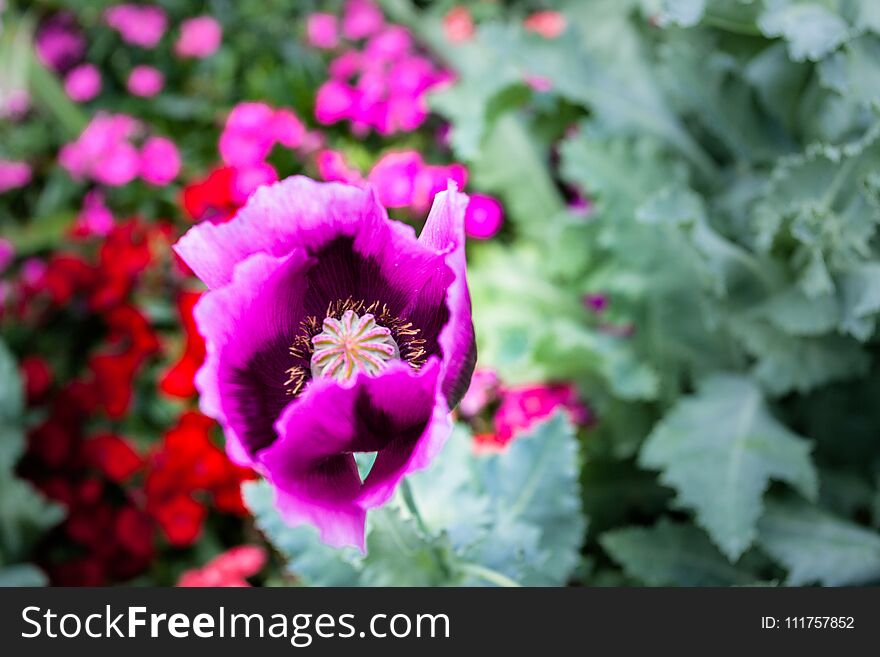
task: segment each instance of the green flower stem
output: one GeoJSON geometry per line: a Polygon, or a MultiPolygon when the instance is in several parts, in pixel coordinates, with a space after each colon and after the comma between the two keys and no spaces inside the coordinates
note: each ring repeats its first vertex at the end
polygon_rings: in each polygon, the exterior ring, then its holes
{"type": "Polygon", "coordinates": [[[461,572],[472,575],[487,582],[506,588],[520,588],[522,585],[502,573],[475,563],[463,562],[456,565],[461,572]]]}

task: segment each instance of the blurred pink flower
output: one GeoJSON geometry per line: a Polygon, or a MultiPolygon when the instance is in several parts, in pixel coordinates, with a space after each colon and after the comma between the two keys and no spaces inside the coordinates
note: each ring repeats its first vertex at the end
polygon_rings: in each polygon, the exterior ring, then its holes
{"type": "Polygon", "coordinates": [[[104,13],[104,19],[108,26],[116,30],[125,42],[145,48],[153,48],[160,40],[167,27],[167,17],[165,12],[161,7],[154,5],[122,4],[107,8],[104,13]]]}
{"type": "Polygon", "coordinates": [[[347,50],[330,62],[329,69],[329,73],[332,78],[337,78],[343,80],[347,80],[355,75],[361,70],[362,60],[362,54],[356,50],[347,50]]]}
{"type": "Polygon", "coordinates": [[[413,41],[409,30],[402,26],[396,25],[391,25],[371,37],[365,46],[364,53],[368,60],[392,61],[408,55],[413,46],[413,41]]]}
{"type": "Polygon", "coordinates": [[[536,33],[546,38],[551,39],[555,38],[561,35],[565,30],[567,23],[565,16],[557,11],[546,10],[536,12],[527,17],[523,23],[525,29],[536,33]]]}
{"type": "Polygon", "coordinates": [[[160,92],[164,85],[164,76],[161,71],[153,67],[144,65],[140,65],[133,68],[130,73],[127,82],[127,87],[129,92],[134,95],[142,97],[150,97],[154,96],[160,92]]]}
{"type": "Polygon", "coordinates": [[[4,273],[14,260],[15,256],[15,249],[13,244],[7,239],[0,237],[0,274],[4,273]]]}
{"type": "Polygon", "coordinates": [[[218,144],[219,150],[224,163],[231,166],[245,166],[260,162],[267,157],[274,143],[274,138],[271,127],[274,116],[274,109],[264,103],[252,102],[243,102],[235,106],[228,116],[218,144]]]}
{"type": "Polygon", "coordinates": [[[271,124],[272,135],[277,142],[288,148],[298,148],[302,143],[306,133],[306,129],[304,125],[296,115],[289,109],[282,108],[275,111],[271,124]]]}
{"type": "Polygon", "coordinates": [[[132,117],[122,114],[107,114],[98,112],[76,140],[63,146],[59,154],[59,162],[75,179],[90,178],[107,185],[118,186],[126,184],[136,177],[140,168],[140,156],[136,148],[127,141],[139,130],[139,123],[132,117]]]}
{"type": "Polygon", "coordinates": [[[170,140],[163,137],[154,136],[147,139],[142,146],[140,157],[140,175],[148,183],[159,186],[167,185],[177,177],[181,166],[181,159],[176,145],[170,140]]]}
{"type": "Polygon", "coordinates": [[[269,163],[260,162],[236,168],[232,183],[231,197],[234,203],[242,205],[259,187],[273,183],[278,180],[277,172],[269,163]]]}
{"type": "Polygon", "coordinates": [[[92,64],[86,63],[75,67],[68,72],[64,79],[64,88],[67,95],[75,102],[86,102],[91,100],[99,94],[102,86],[101,76],[98,68],[92,64]]]}
{"type": "Polygon", "coordinates": [[[552,88],[552,81],[548,78],[541,76],[529,74],[524,74],[523,79],[527,86],[538,92],[549,92],[552,88]]]}
{"type": "Polygon", "coordinates": [[[462,5],[457,5],[450,10],[443,19],[443,26],[446,39],[451,43],[457,44],[465,42],[471,39],[474,33],[474,21],[468,8],[462,5]]]}
{"type": "Polygon", "coordinates": [[[232,548],[213,559],[202,567],[185,571],[178,580],[178,587],[246,587],[250,586],[246,578],[257,574],[266,565],[267,555],[262,547],[246,545],[232,548]]]}
{"type": "Polygon", "coordinates": [[[426,211],[431,205],[436,194],[447,189],[449,179],[455,182],[459,191],[466,186],[468,177],[468,170],[463,164],[457,163],[446,165],[424,165],[418,173],[414,182],[413,196],[411,205],[416,212],[426,211]]]}
{"type": "Polygon", "coordinates": [[[486,406],[497,399],[500,387],[500,380],[495,370],[488,368],[476,368],[472,376],[470,386],[459,404],[459,410],[465,417],[474,417],[484,410],[486,406]]]}
{"type": "Polygon", "coordinates": [[[319,151],[316,155],[316,163],[320,177],[324,180],[330,182],[342,182],[350,184],[361,185],[365,182],[359,171],[348,163],[343,153],[335,150],[326,149],[319,151]]]}
{"type": "Polygon", "coordinates": [[[86,42],[73,14],[65,11],[52,16],[40,24],[35,37],[35,47],[37,55],[43,65],[56,71],[61,71],[65,70],[79,61],[85,52],[86,42]]]}
{"type": "Polygon", "coordinates": [[[358,93],[348,85],[335,79],[331,79],[321,85],[317,93],[315,104],[315,117],[320,124],[331,124],[341,120],[353,117],[358,106],[358,93]]]}
{"type": "Polygon", "coordinates": [[[201,16],[183,21],[181,25],[179,37],[175,44],[175,52],[179,57],[205,58],[215,53],[220,46],[222,39],[222,29],[218,21],[210,16],[201,16]]]}
{"type": "Polygon", "coordinates": [[[306,27],[307,33],[307,37],[309,44],[317,48],[328,49],[333,49],[339,44],[339,37],[338,20],[335,15],[327,13],[312,13],[307,18],[306,27]]]}
{"type": "Polygon", "coordinates": [[[416,151],[400,151],[387,153],[380,158],[373,167],[368,176],[368,181],[375,189],[378,195],[380,203],[387,208],[409,207],[413,202],[416,178],[424,166],[422,156],[416,151]]]}
{"type": "Polygon", "coordinates": [[[503,224],[503,209],[500,203],[492,197],[480,194],[470,194],[465,216],[465,232],[469,237],[477,239],[489,239],[497,233],[503,224]]]}
{"type": "Polygon", "coordinates": [[[0,193],[25,186],[30,182],[32,175],[32,170],[29,164],[25,162],[0,159],[0,193]]]}
{"type": "Polygon", "coordinates": [[[584,306],[593,313],[600,314],[604,312],[607,309],[609,302],[607,295],[599,293],[585,294],[583,300],[584,306]]]}
{"type": "Polygon", "coordinates": [[[105,236],[112,231],[114,224],[114,218],[110,210],[105,205],[103,192],[97,189],[92,189],[85,195],[82,208],[77,218],[75,229],[76,234],[84,236],[96,235],[105,236]]]}
{"type": "Polygon", "coordinates": [[[593,419],[591,410],[579,400],[577,390],[572,383],[517,386],[503,390],[500,405],[495,415],[496,437],[500,444],[506,444],[518,433],[529,429],[535,422],[548,417],[558,408],[562,408],[574,423],[580,425],[589,424],[593,419]]]}
{"type": "Polygon", "coordinates": [[[343,32],[346,37],[353,40],[365,38],[379,31],[384,26],[384,18],[380,9],[372,0],[348,0],[345,5],[343,16],[343,32]]]}

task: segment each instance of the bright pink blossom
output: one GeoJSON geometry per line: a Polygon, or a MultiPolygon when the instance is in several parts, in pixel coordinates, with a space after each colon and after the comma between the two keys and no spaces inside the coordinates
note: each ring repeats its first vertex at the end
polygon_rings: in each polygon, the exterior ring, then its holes
{"type": "Polygon", "coordinates": [[[506,444],[518,433],[529,429],[535,422],[548,417],[557,409],[562,408],[576,424],[584,425],[591,421],[592,415],[588,407],[579,400],[577,390],[571,383],[562,384],[532,385],[518,386],[505,389],[502,394],[502,401],[495,415],[496,435],[501,445],[506,444]]]}
{"type": "Polygon", "coordinates": [[[222,29],[218,21],[210,16],[201,16],[183,21],[178,39],[175,44],[175,52],[179,57],[200,58],[205,58],[215,53],[220,46],[222,39],[222,29]]]}
{"type": "Polygon", "coordinates": [[[309,44],[317,48],[328,49],[333,49],[339,44],[339,35],[338,20],[335,15],[327,13],[312,13],[307,18],[306,27],[308,40],[309,44]]]}
{"type": "Polygon", "coordinates": [[[295,114],[289,109],[281,108],[275,112],[271,122],[271,129],[274,140],[286,147],[291,149],[299,147],[302,143],[306,132],[305,126],[295,114]]]}
{"type": "Polygon", "coordinates": [[[29,164],[25,162],[0,159],[0,193],[25,186],[30,182],[32,175],[32,170],[29,164]]]}
{"type": "Polygon", "coordinates": [[[135,119],[127,115],[97,113],[77,140],[65,145],[59,153],[59,162],[76,179],[89,178],[108,185],[117,186],[127,184],[137,176],[140,166],[140,156],[137,150],[128,140],[139,130],[139,124],[135,119]]]}
{"type": "Polygon", "coordinates": [[[331,124],[355,116],[355,111],[358,106],[358,93],[350,86],[338,80],[332,79],[321,85],[317,93],[315,104],[315,117],[320,124],[331,124]]]}
{"type": "Polygon", "coordinates": [[[489,239],[496,234],[503,224],[503,209],[500,203],[494,198],[480,194],[471,194],[465,216],[465,231],[469,237],[477,239],[489,239]]]}
{"type": "Polygon", "coordinates": [[[181,165],[179,152],[175,144],[168,138],[154,136],[147,139],[142,147],[140,157],[140,175],[146,182],[159,186],[166,185],[176,178],[179,172],[181,165]]]}
{"type": "Polygon", "coordinates": [[[35,47],[37,55],[43,65],[56,71],[66,70],[80,60],[85,52],[86,42],[73,14],[66,12],[62,12],[54,15],[40,24],[35,37],[35,47]]]}
{"type": "Polygon", "coordinates": [[[100,73],[97,67],[92,64],[86,63],[75,67],[68,72],[64,79],[64,89],[68,96],[75,102],[87,102],[91,100],[100,93],[102,82],[100,73]]]}
{"type": "Polygon", "coordinates": [[[112,231],[114,224],[114,218],[111,211],[106,206],[104,202],[104,194],[98,189],[92,189],[85,195],[82,208],[78,216],[74,230],[76,234],[84,236],[95,235],[106,236],[112,231]]]}
{"type": "Polygon", "coordinates": [[[382,205],[389,208],[407,207],[413,203],[415,184],[416,179],[424,165],[421,155],[416,151],[389,152],[377,162],[369,173],[368,181],[375,189],[382,205]]]}
{"type": "Polygon", "coordinates": [[[160,92],[164,85],[164,76],[160,70],[150,66],[141,65],[133,68],[129,75],[127,82],[127,89],[131,94],[142,97],[150,97],[154,96],[160,92]]]}
{"type": "Polygon", "coordinates": [[[343,17],[343,32],[346,37],[353,40],[362,39],[378,32],[384,26],[384,18],[380,9],[372,0],[348,0],[345,5],[343,17]]]}
{"type": "Polygon", "coordinates": [[[232,183],[231,195],[234,203],[242,204],[260,187],[276,182],[278,179],[277,171],[269,164],[264,162],[260,162],[249,165],[236,168],[232,183]]]}
{"type": "Polygon", "coordinates": [[[153,5],[121,4],[107,8],[104,13],[104,19],[107,24],[118,32],[123,40],[127,43],[145,48],[154,48],[167,28],[167,17],[165,12],[161,7],[153,5]]]}
{"type": "Polygon", "coordinates": [[[319,174],[323,180],[330,182],[342,182],[350,184],[362,185],[364,181],[360,171],[349,164],[342,152],[328,149],[317,152],[315,159],[319,174]]]}

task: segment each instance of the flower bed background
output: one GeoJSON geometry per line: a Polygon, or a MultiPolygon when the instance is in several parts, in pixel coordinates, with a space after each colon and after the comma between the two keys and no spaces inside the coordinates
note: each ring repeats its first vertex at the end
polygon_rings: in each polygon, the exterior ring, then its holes
{"type": "Polygon", "coordinates": [[[297,2],[167,1],[148,4],[0,1],[0,332],[0,582],[69,584],[648,585],[863,584],[880,582],[880,420],[875,318],[880,310],[878,101],[880,13],[867,1],[601,0],[558,2],[297,2]],[[193,378],[206,353],[191,311],[204,288],[169,248],[193,222],[227,222],[258,187],[297,174],[374,188],[393,218],[421,227],[434,196],[453,179],[470,197],[467,213],[469,275],[479,350],[478,370],[456,413],[456,429],[440,456],[396,497],[368,517],[367,552],[329,548],[310,527],[287,527],[275,513],[270,488],[253,472],[229,462],[217,423],[200,413],[193,378]]]}

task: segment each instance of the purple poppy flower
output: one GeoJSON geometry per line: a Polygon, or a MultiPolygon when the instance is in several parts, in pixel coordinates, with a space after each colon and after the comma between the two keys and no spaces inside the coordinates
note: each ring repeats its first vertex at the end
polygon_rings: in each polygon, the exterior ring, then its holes
{"type": "Polygon", "coordinates": [[[210,289],[195,308],[195,318],[207,345],[207,358],[196,378],[203,411],[223,424],[231,458],[259,469],[275,487],[277,507],[290,524],[314,523],[327,543],[363,547],[366,510],[386,502],[406,473],[425,466],[442,446],[450,430],[449,412],[467,389],[476,354],[468,288],[465,277],[464,215],[467,199],[453,186],[438,195],[419,239],[409,226],[389,220],[373,189],[335,183],[319,183],[298,175],[258,190],[230,223],[203,223],[191,229],[174,248],[210,289]],[[376,452],[375,463],[362,482],[353,455],[358,452],[376,452]]]}

